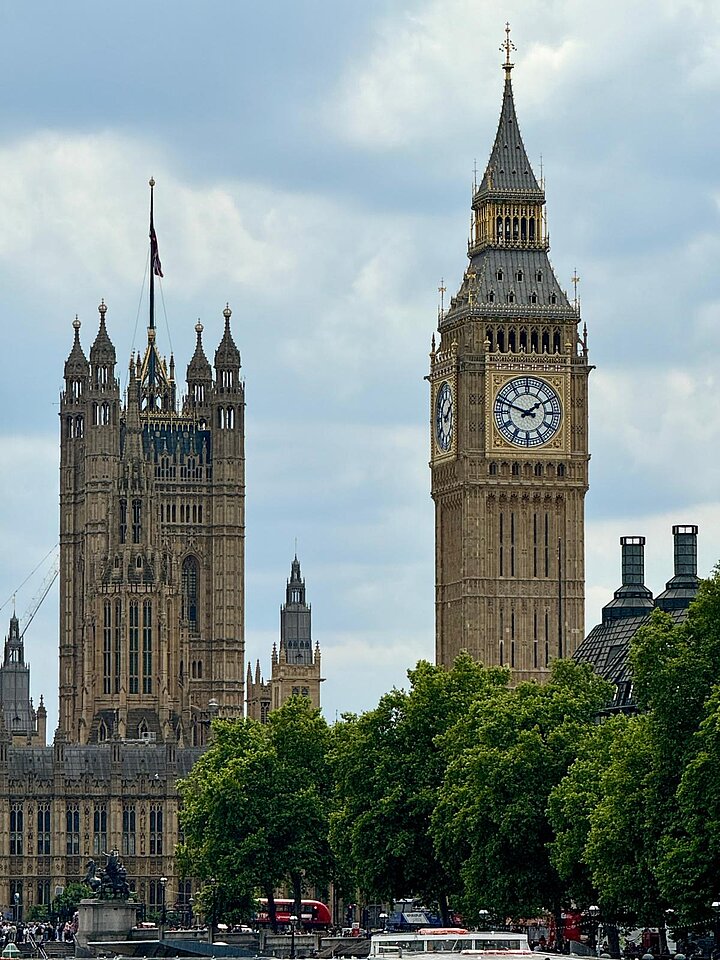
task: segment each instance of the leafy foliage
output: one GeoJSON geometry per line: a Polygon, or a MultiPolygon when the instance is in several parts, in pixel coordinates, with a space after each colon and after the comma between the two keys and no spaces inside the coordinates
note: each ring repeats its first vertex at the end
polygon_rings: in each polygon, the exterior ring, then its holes
{"type": "Polygon", "coordinates": [[[500,669],[486,669],[463,654],[449,671],[422,661],[409,673],[410,691],[394,690],[382,698],[377,708],[358,717],[348,717],[338,732],[332,755],[337,799],[331,820],[331,840],[339,858],[352,869],[356,882],[367,896],[387,902],[409,891],[431,903],[438,903],[447,915],[448,894],[455,889],[455,881],[437,857],[429,826],[448,761],[437,740],[467,714],[472,701],[506,685],[509,673],[500,669]]]}
{"type": "Polygon", "coordinates": [[[185,839],[178,852],[181,869],[206,883],[200,894],[201,909],[211,919],[224,915],[248,918],[253,914],[258,890],[272,901],[274,889],[286,882],[297,883],[299,876],[316,883],[326,882],[331,872],[329,845],[327,840],[330,784],[326,769],[327,724],[306,698],[293,698],[272,715],[268,726],[251,720],[214,722],[212,744],[179,787],[182,800],[181,821],[185,839]]]}
{"type": "Polygon", "coordinates": [[[565,888],[549,857],[549,847],[554,837],[547,813],[549,793],[575,759],[579,745],[593,728],[596,713],[609,694],[608,685],[594,676],[588,667],[568,661],[557,661],[548,684],[522,683],[515,688],[499,690],[474,702],[468,716],[454,726],[445,737],[443,747],[450,760],[432,819],[432,833],[445,868],[462,881],[461,909],[472,918],[480,907],[500,916],[529,916],[547,908],[557,912],[565,896],[565,888]]]}
{"type": "Polygon", "coordinates": [[[64,891],[53,899],[51,903],[50,912],[51,916],[65,922],[71,920],[78,908],[80,901],[84,899],[93,897],[93,893],[90,887],[82,883],[71,883],[66,886],[64,891]]]}

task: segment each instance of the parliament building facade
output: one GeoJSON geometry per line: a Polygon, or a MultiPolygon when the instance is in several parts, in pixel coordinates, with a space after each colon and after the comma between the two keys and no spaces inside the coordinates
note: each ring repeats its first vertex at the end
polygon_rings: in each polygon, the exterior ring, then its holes
{"type": "MultiPolygon", "coordinates": [[[[122,397],[104,301],[95,338],[87,357],[80,342],[80,322],[76,318],[60,401],[60,554],[59,721],[52,745],[46,745],[46,709],[32,705],[23,634],[14,615],[6,639],[0,680],[0,906],[11,916],[26,917],[29,907],[46,906],[69,884],[82,880],[88,861],[118,850],[137,898],[152,914],[164,902],[185,921],[191,920],[192,880],[179,878],[174,857],[179,838],[177,780],[187,775],[207,743],[212,719],[245,716],[244,581],[245,512],[244,397],[240,354],[232,336],[230,307],[224,308],[224,331],[211,367],[204,350],[201,324],[197,323],[195,348],[180,397],[172,355],[169,362],[159,353],[152,309],[145,352],[130,358],[127,392],[122,397]]],[[[281,619],[280,656],[273,651],[273,675],[266,687],[274,709],[296,691],[291,678],[303,674],[300,691],[319,706],[320,650],[310,648],[310,620],[299,563],[295,557],[281,619]]],[[[252,695],[247,714],[261,718],[252,695]]]]}

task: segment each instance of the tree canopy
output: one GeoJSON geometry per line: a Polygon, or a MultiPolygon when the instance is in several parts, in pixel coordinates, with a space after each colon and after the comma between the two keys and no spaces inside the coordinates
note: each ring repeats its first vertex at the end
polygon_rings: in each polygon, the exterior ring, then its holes
{"type": "Polygon", "coordinates": [[[181,821],[184,839],[178,852],[182,871],[205,882],[206,888],[201,896],[206,910],[247,919],[254,913],[258,890],[266,896],[273,907],[275,889],[286,882],[297,889],[303,878],[310,883],[326,883],[331,874],[328,828],[330,779],[326,767],[328,728],[320,714],[305,698],[291,698],[283,707],[273,713],[267,726],[253,720],[215,721],[211,745],[179,786],[182,804],[181,821]]]}

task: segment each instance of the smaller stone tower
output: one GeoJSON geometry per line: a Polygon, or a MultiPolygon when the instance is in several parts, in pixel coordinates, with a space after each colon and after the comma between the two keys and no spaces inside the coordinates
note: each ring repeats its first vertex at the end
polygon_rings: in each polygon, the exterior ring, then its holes
{"type": "Polygon", "coordinates": [[[9,632],[5,640],[3,661],[0,667],[0,709],[6,730],[15,745],[29,745],[45,747],[46,743],[46,710],[42,698],[36,712],[30,697],[30,668],[24,657],[24,642],[17,617],[14,613],[10,621],[9,632]]]}
{"type": "Polygon", "coordinates": [[[294,556],[291,566],[291,575],[286,584],[286,600],[280,611],[280,646],[273,645],[270,680],[266,683],[261,676],[259,660],[256,664],[254,679],[249,663],[247,673],[247,716],[266,723],[269,712],[278,708],[292,696],[308,696],[315,707],[320,708],[321,658],[319,644],[312,645],[311,630],[311,607],[306,601],[306,589],[298,558],[294,556]]]}

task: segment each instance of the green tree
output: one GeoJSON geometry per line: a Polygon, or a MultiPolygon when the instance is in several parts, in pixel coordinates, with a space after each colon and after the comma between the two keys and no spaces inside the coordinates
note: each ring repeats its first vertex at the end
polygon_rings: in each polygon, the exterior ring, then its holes
{"type": "Polygon", "coordinates": [[[394,690],[382,697],[376,708],[338,725],[332,754],[336,792],[335,805],[331,820],[331,840],[337,855],[366,896],[386,902],[410,891],[430,903],[438,903],[447,923],[449,895],[455,891],[457,882],[438,859],[428,830],[447,762],[437,740],[467,714],[473,700],[508,684],[508,672],[499,668],[487,669],[466,655],[460,656],[451,671],[422,661],[409,673],[410,691],[394,690]]]}
{"type": "Polygon", "coordinates": [[[67,885],[64,891],[53,899],[51,903],[50,912],[51,916],[58,919],[63,922],[71,920],[77,910],[81,900],[94,897],[94,895],[90,887],[82,883],[72,883],[67,885]]]}
{"type": "Polygon", "coordinates": [[[628,719],[627,723],[618,727],[610,748],[610,758],[602,778],[600,798],[590,816],[590,829],[585,851],[585,858],[604,908],[611,916],[634,915],[639,923],[663,926],[664,910],[667,906],[660,893],[656,873],[657,846],[667,809],[663,799],[662,777],[658,776],[652,718],[648,713],[628,719]]]}
{"type": "Polygon", "coordinates": [[[716,687],[706,705],[706,716],[694,738],[694,756],[684,769],[677,794],[678,812],[673,824],[663,837],[660,844],[659,881],[666,898],[673,906],[683,923],[692,924],[716,922],[710,906],[718,897],[718,877],[720,873],[720,688],[716,687]]]}
{"type": "Polygon", "coordinates": [[[287,881],[300,891],[303,878],[320,883],[329,877],[328,812],[330,789],[324,765],[328,737],[327,724],[306,698],[292,698],[264,725],[252,720],[214,722],[212,744],[179,786],[182,801],[181,822],[185,839],[178,852],[182,872],[204,881],[199,899],[210,922],[222,915],[247,919],[255,912],[255,899],[259,890],[268,900],[268,912],[275,927],[275,889],[287,881]]]}
{"type": "Polygon", "coordinates": [[[593,728],[597,711],[609,696],[610,686],[593,675],[589,667],[569,661],[556,661],[547,684],[526,683],[475,700],[468,714],[448,732],[443,745],[450,761],[432,819],[432,834],[447,871],[462,880],[462,910],[470,923],[481,908],[500,916],[531,916],[545,908],[558,915],[567,897],[566,888],[549,858],[553,834],[547,812],[549,792],[560,781],[575,758],[580,744],[593,728]]]}
{"type": "Polygon", "coordinates": [[[572,900],[580,906],[585,907],[601,899],[586,860],[586,848],[591,827],[591,818],[602,796],[602,778],[610,763],[613,743],[629,720],[624,716],[617,716],[598,724],[583,738],[578,747],[578,755],[565,776],[551,789],[548,800],[548,816],[554,837],[549,847],[551,861],[572,900]]]}
{"type": "Polygon", "coordinates": [[[283,802],[277,824],[279,831],[275,845],[282,852],[285,874],[293,891],[296,915],[301,916],[300,902],[306,885],[325,887],[335,876],[334,860],[329,843],[329,821],[333,790],[328,755],[330,740],[329,729],[319,710],[315,709],[307,698],[292,697],[282,708],[271,713],[268,724],[269,738],[277,759],[277,787],[283,802]]]}

